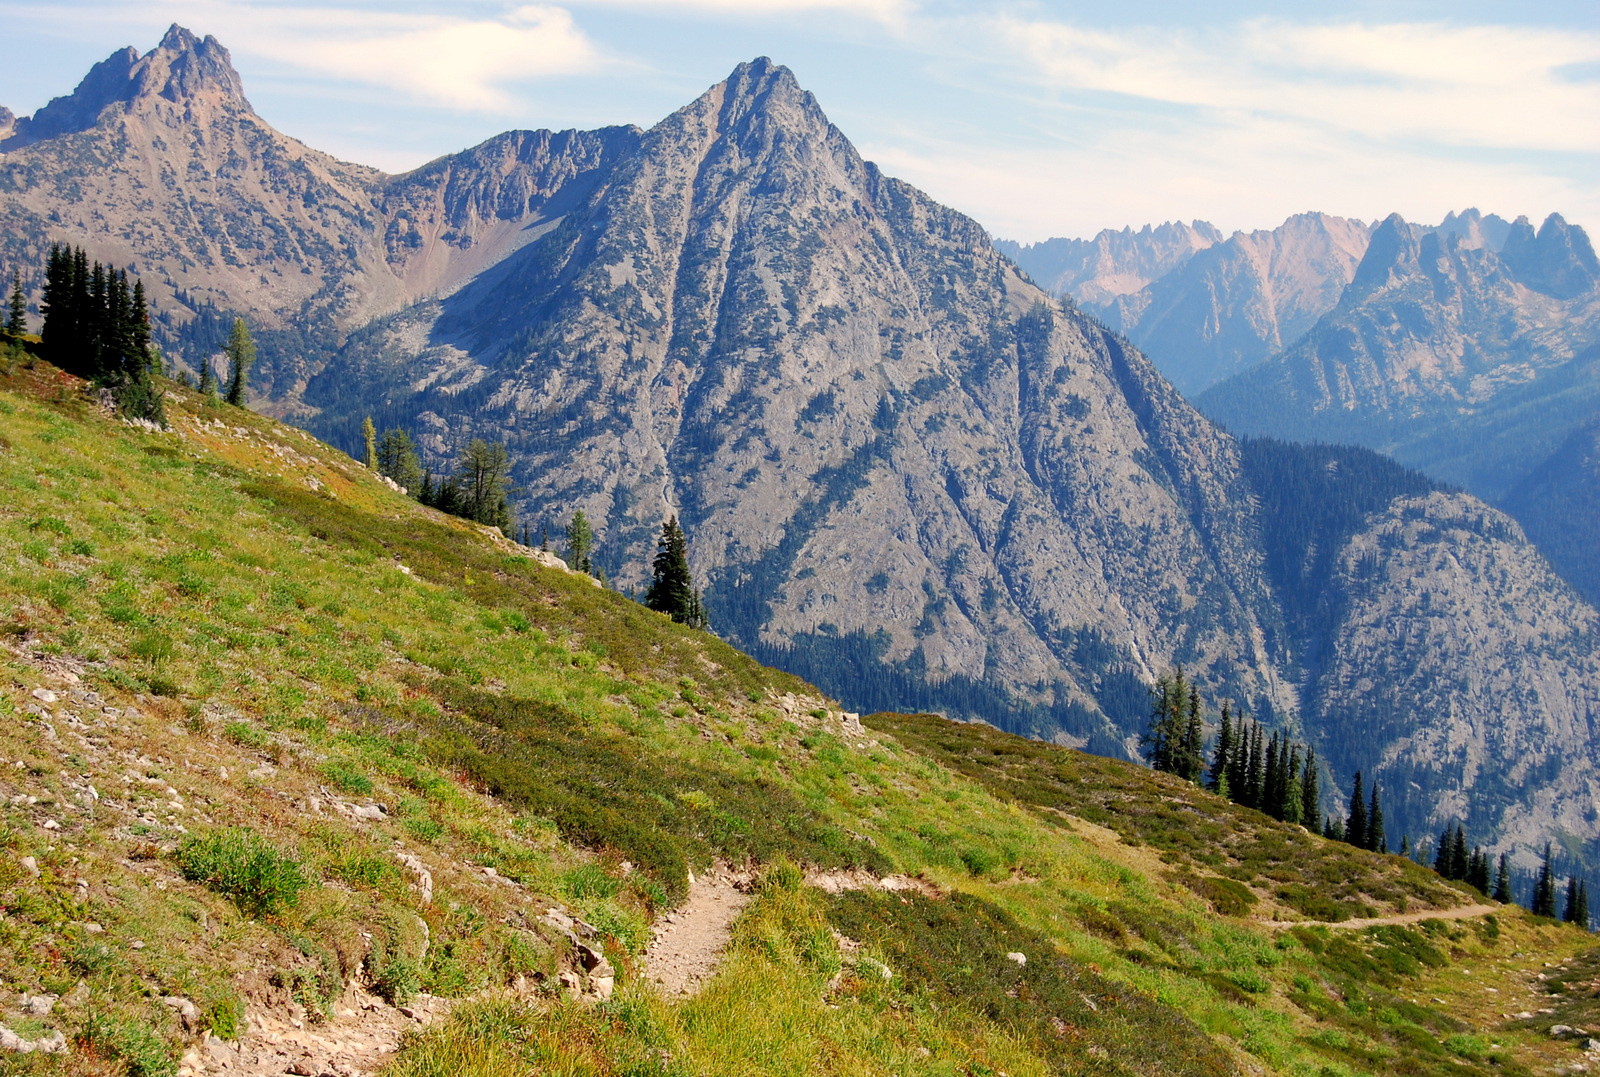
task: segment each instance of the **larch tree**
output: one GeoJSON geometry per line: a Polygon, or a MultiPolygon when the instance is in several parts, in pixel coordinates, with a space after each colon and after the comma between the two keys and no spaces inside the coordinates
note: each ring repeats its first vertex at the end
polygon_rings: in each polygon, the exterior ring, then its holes
{"type": "Polygon", "coordinates": [[[364,463],[370,470],[379,471],[376,429],[369,414],[363,421],[362,430],[365,454],[364,463]]]}

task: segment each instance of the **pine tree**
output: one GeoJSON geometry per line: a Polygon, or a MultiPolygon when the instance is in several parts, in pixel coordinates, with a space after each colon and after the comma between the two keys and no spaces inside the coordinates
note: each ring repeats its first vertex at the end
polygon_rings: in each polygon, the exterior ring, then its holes
{"type": "Polygon", "coordinates": [[[1358,770],[1355,774],[1345,827],[1346,841],[1359,847],[1365,847],[1369,836],[1367,805],[1364,792],[1363,779],[1361,774],[1358,770]]]}
{"type": "Polygon", "coordinates": [[[1186,717],[1182,727],[1180,746],[1175,772],[1187,780],[1198,783],[1201,779],[1204,768],[1203,723],[1198,688],[1191,682],[1188,693],[1186,717]]]}
{"type": "Polygon", "coordinates": [[[1234,737],[1230,705],[1224,701],[1221,710],[1218,735],[1214,750],[1207,786],[1210,790],[1225,798],[1230,797],[1231,787],[1229,776],[1234,748],[1234,737]]]}
{"type": "Polygon", "coordinates": [[[1282,817],[1287,821],[1293,823],[1302,823],[1306,817],[1302,814],[1303,810],[1303,792],[1302,763],[1300,753],[1300,746],[1296,745],[1291,750],[1287,766],[1288,780],[1286,785],[1282,817]]]}
{"type": "Polygon", "coordinates": [[[1373,852],[1387,853],[1388,849],[1385,829],[1377,784],[1374,782],[1372,789],[1369,808],[1367,814],[1367,837],[1363,847],[1373,852]]]}
{"type": "Polygon", "coordinates": [[[364,464],[370,470],[379,471],[376,430],[370,415],[364,418],[362,430],[365,452],[364,464]]]}
{"type": "Polygon", "coordinates": [[[1576,923],[1578,911],[1578,878],[1574,875],[1568,875],[1564,906],[1562,916],[1563,923],[1576,923]]]}
{"type": "Polygon", "coordinates": [[[1512,900],[1511,884],[1508,858],[1507,854],[1502,853],[1500,857],[1492,895],[1495,901],[1509,904],[1512,900]]]}
{"type": "Polygon", "coordinates": [[[1319,779],[1314,749],[1308,747],[1306,758],[1302,773],[1301,792],[1301,817],[1306,826],[1314,828],[1316,819],[1321,813],[1319,779]]]}
{"type": "Polygon", "coordinates": [[[20,339],[27,332],[27,314],[26,299],[22,288],[20,270],[14,271],[13,284],[8,303],[8,313],[5,329],[6,335],[14,340],[20,339]]]}
{"type": "Polygon", "coordinates": [[[211,400],[216,397],[217,389],[210,358],[203,355],[199,361],[199,374],[197,390],[204,399],[211,400]]]}
{"type": "Polygon", "coordinates": [[[1342,821],[1331,816],[1326,816],[1322,835],[1329,840],[1341,841],[1345,840],[1345,829],[1342,821]]]}
{"type": "Polygon", "coordinates": [[[707,621],[699,592],[695,589],[688,561],[686,537],[678,523],[677,516],[673,517],[663,524],[656,554],[652,563],[652,582],[645,600],[646,607],[671,616],[672,621],[704,629],[707,621]]]}
{"type": "Polygon", "coordinates": [[[592,555],[594,536],[583,510],[576,510],[568,526],[566,534],[568,549],[568,566],[577,571],[592,575],[593,571],[592,555]]]}
{"type": "Polygon", "coordinates": [[[1248,806],[1249,771],[1251,752],[1251,740],[1250,729],[1241,716],[1235,724],[1228,770],[1228,783],[1231,799],[1236,803],[1248,806]]]}
{"type": "Polygon", "coordinates": [[[1162,675],[1152,693],[1150,724],[1141,738],[1141,746],[1147,761],[1153,769],[1169,773],[1176,772],[1180,763],[1182,748],[1182,715],[1184,679],[1181,666],[1173,679],[1162,675]]]}
{"type": "Polygon", "coordinates": [[[1534,915],[1555,918],[1557,913],[1554,875],[1552,867],[1552,846],[1547,842],[1544,851],[1541,865],[1535,884],[1531,909],[1534,915]]]}
{"type": "Polygon", "coordinates": [[[467,446],[452,484],[457,491],[458,505],[452,510],[455,514],[490,527],[498,527],[503,534],[513,529],[507,498],[509,478],[509,455],[504,442],[489,443],[475,438],[467,446]]]}
{"type": "Polygon", "coordinates": [[[247,382],[249,369],[255,361],[256,349],[248,328],[242,318],[235,318],[224,352],[228,357],[230,365],[229,381],[226,393],[226,403],[243,408],[247,401],[247,382]]]}
{"type": "Polygon", "coordinates": [[[1463,882],[1468,879],[1470,866],[1467,842],[1465,836],[1464,826],[1458,823],[1452,839],[1450,863],[1450,874],[1446,877],[1463,882]]]}
{"type": "Polygon", "coordinates": [[[1492,872],[1490,858],[1488,852],[1475,846],[1470,857],[1470,866],[1467,881],[1485,895],[1490,894],[1492,887],[1492,872]]]}
{"type": "Polygon", "coordinates": [[[1265,767],[1264,748],[1262,741],[1262,731],[1259,723],[1253,723],[1252,728],[1249,767],[1246,784],[1246,806],[1259,809],[1263,803],[1263,787],[1265,767]]]}
{"type": "Polygon", "coordinates": [[[422,473],[420,459],[415,444],[406,431],[397,428],[386,431],[374,449],[378,471],[392,480],[414,496],[418,496],[422,473]]]}
{"type": "Polygon", "coordinates": [[[1589,900],[1587,894],[1586,880],[1580,880],[1577,897],[1577,910],[1572,922],[1587,932],[1591,924],[1589,900]]]}

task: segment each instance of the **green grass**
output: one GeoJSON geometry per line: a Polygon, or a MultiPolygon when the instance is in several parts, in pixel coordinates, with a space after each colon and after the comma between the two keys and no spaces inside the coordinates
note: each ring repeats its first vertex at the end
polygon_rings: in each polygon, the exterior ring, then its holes
{"type": "Polygon", "coordinates": [[[242,827],[187,837],[177,850],[176,857],[184,877],[232,899],[246,915],[269,916],[282,912],[298,903],[302,891],[310,884],[297,861],[279,851],[253,831],[242,827]]]}

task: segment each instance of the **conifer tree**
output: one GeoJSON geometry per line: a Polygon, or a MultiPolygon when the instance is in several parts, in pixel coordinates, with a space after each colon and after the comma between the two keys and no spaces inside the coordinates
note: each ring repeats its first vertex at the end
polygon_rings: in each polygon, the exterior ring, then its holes
{"type": "Polygon", "coordinates": [[[1235,724],[1228,771],[1228,782],[1231,798],[1234,802],[1248,806],[1250,750],[1251,746],[1250,728],[1240,715],[1235,724]]]}
{"type": "Polygon", "coordinates": [[[1401,846],[1399,855],[1409,859],[1413,851],[1408,834],[1403,833],[1401,846]]]}
{"type": "Polygon", "coordinates": [[[1321,813],[1319,778],[1314,749],[1308,747],[1306,758],[1302,771],[1301,788],[1301,820],[1310,828],[1314,828],[1316,819],[1321,813]]]}
{"type": "Polygon", "coordinates": [[[1547,842],[1543,854],[1541,866],[1535,884],[1531,910],[1534,915],[1555,918],[1557,914],[1555,881],[1552,865],[1552,846],[1547,842]]]}
{"type": "Polygon", "coordinates": [[[1562,919],[1565,923],[1576,923],[1578,912],[1578,880],[1576,875],[1568,875],[1562,919]]]}
{"type": "Polygon", "coordinates": [[[1261,809],[1263,801],[1263,785],[1265,768],[1264,751],[1262,740],[1262,731],[1259,723],[1252,723],[1250,755],[1246,786],[1246,798],[1243,802],[1246,806],[1261,809]]]}
{"type": "Polygon", "coordinates": [[[570,567],[577,571],[593,575],[592,555],[594,536],[586,517],[581,509],[574,512],[566,531],[568,551],[567,561],[570,567]]]}
{"type": "Polygon", "coordinates": [[[377,470],[413,495],[418,497],[422,473],[421,463],[415,444],[405,430],[396,428],[386,431],[375,447],[377,470]]]}
{"type": "Polygon", "coordinates": [[[1433,867],[1437,874],[1444,878],[1451,878],[1451,855],[1453,846],[1454,824],[1442,831],[1437,847],[1433,867]]]}
{"type": "Polygon", "coordinates": [[[452,511],[457,515],[491,527],[498,527],[504,535],[513,528],[507,499],[509,478],[509,455],[504,442],[489,443],[481,439],[473,439],[464,451],[457,473],[452,479],[458,504],[452,511]]]}
{"type": "Polygon", "coordinates": [[[27,313],[26,300],[21,283],[20,270],[15,270],[13,276],[13,284],[8,303],[8,312],[5,328],[6,335],[15,341],[27,333],[27,313]]]}
{"type": "Polygon", "coordinates": [[[1508,858],[1507,854],[1501,853],[1492,896],[1495,901],[1508,904],[1512,901],[1511,885],[1508,858]]]}
{"type": "Polygon", "coordinates": [[[652,563],[652,582],[644,602],[647,607],[670,616],[673,621],[698,628],[708,627],[703,603],[694,585],[688,561],[686,536],[674,516],[663,524],[656,554],[652,563]]]}
{"type": "Polygon", "coordinates": [[[1374,781],[1367,816],[1367,835],[1363,847],[1374,852],[1387,853],[1388,849],[1385,829],[1377,784],[1374,781]]]}
{"type": "Polygon", "coordinates": [[[202,397],[208,400],[216,398],[217,389],[210,358],[203,355],[199,361],[199,374],[197,390],[202,397]]]}
{"type": "Polygon", "coordinates": [[[379,466],[376,431],[370,415],[364,418],[362,429],[365,453],[364,465],[373,471],[379,471],[379,466]]]}
{"type": "Polygon", "coordinates": [[[1367,805],[1365,797],[1362,775],[1358,770],[1354,777],[1352,792],[1348,807],[1345,827],[1346,841],[1350,844],[1365,848],[1369,835],[1367,805]]]}
{"type": "Polygon", "coordinates": [[[1577,911],[1572,922],[1585,931],[1589,931],[1591,923],[1589,900],[1587,894],[1586,880],[1580,880],[1578,888],[1577,901],[1577,911]]]}
{"type": "Polygon", "coordinates": [[[1469,877],[1470,864],[1468,847],[1465,836],[1464,826],[1458,823],[1452,839],[1450,865],[1450,873],[1447,877],[1455,880],[1466,881],[1469,877]]]}
{"type": "Polygon", "coordinates": [[[1201,780],[1204,769],[1203,720],[1197,686],[1191,682],[1188,691],[1186,716],[1184,722],[1175,772],[1187,780],[1197,783],[1201,780]]]}
{"type": "Polygon", "coordinates": [[[1490,858],[1488,852],[1478,847],[1474,847],[1470,857],[1470,866],[1467,881],[1485,895],[1490,894],[1492,887],[1490,858]]]}
{"type": "Polygon", "coordinates": [[[1164,772],[1176,772],[1181,757],[1183,692],[1184,682],[1181,666],[1174,677],[1161,676],[1152,692],[1150,723],[1141,739],[1141,747],[1147,761],[1153,769],[1164,772]]]}
{"type": "Polygon", "coordinates": [[[1323,836],[1329,840],[1341,841],[1345,840],[1345,829],[1342,821],[1329,815],[1325,819],[1323,831],[1323,836]]]}
{"type": "Polygon", "coordinates": [[[226,403],[243,408],[247,401],[247,382],[249,369],[255,361],[256,349],[248,328],[242,318],[235,318],[229,337],[224,349],[230,364],[229,381],[226,393],[226,403]]]}
{"type": "Polygon", "coordinates": [[[1302,764],[1299,745],[1295,745],[1290,752],[1286,770],[1288,777],[1285,788],[1282,816],[1284,820],[1293,823],[1302,823],[1306,817],[1302,814],[1303,808],[1302,764]]]}
{"type": "Polygon", "coordinates": [[[1230,798],[1231,788],[1229,777],[1234,749],[1234,735],[1229,702],[1224,702],[1221,709],[1218,736],[1215,745],[1207,786],[1212,791],[1225,798],[1230,798]]]}

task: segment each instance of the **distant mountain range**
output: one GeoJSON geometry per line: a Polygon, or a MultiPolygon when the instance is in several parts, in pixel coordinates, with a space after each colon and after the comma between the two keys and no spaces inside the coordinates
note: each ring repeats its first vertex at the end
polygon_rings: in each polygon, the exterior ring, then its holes
{"type": "MultiPolygon", "coordinates": [[[[1482,269],[1497,221],[1473,216],[1426,234],[1308,214],[1272,232],[1224,238],[1208,227],[1175,225],[1052,248],[1056,277],[1084,291],[1080,305],[1059,302],[1005,259],[979,225],[865,162],[785,68],[757,59],[651,129],[508,133],[399,177],[335,161],[275,131],[251,110],[222,47],[175,27],[152,54],[119,53],[0,142],[0,258],[35,275],[54,240],[133,267],[152,288],[168,353],[187,362],[212,349],[236,312],[253,320],[264,353],[255,403],[355,450],[363,417],[411,429],[439,468],[475,435],[507,441],[524,519],[558,528],[579,507],[596,523],[600,563],[620,587],[639,586],[661,520],[680,515],[717,629],[760,657],[798,671],[860,708],[938,709],[1113,754],[1133,754],[1155,676],[1179,665],[1253,714],[1313,742],[1341,785],[1357,767],[1378,776],[1397,832],[1434,833],[1454,818],[1520,852],[1558,829],[1580,847],[1600,839],[1600,616],[1559,579],[1503,513],[1369,452],[1239,440],[1197,411],[1129,339],[1179,340],[1184,326],[1217,325],[1192,374],[1213,380],[1309,327],[1312,341],[1357,288],[1394,289],[1367,267],[1393,242],[1404,274],[1421,265],[1424,239],[1482,269]]],[[[1582,288],[1551,242],[1507,229],[1502,248],[1536,266],[1542,287],[1582,288]]]]}

